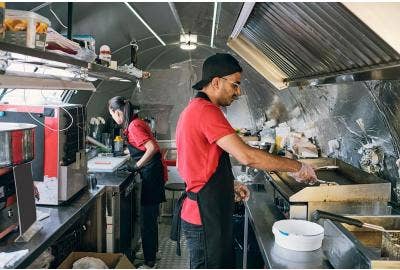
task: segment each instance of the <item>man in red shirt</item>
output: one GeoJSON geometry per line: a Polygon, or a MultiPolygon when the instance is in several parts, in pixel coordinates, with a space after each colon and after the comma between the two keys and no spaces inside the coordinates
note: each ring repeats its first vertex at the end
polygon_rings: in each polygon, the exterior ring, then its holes
{"type": "MultiPolygon", "coordinates": [[[[258,169],[270,171],[288,171],[297,181],[314,181],[316,177],[314,170],[308,165],[286,158],[273,155],[261,150],[253,148],[245,144],[228,122],[220,108],[228,106],[239,97],[242,68],[234,57],[228,54],[215,54],[204,61],[202,79],[192,87],[199,91],[196,96],[182,112],[178,121],[176,132],[177,156],[178,171],[186,184],[186,191],[179,201],[176,213],[180,216],[190,255],[190,268],[232,268],[233,247],[232,236],[232,219],[235,191],[233,177],[229,157],[229,153],[242,164],[258,169]]],[[[242,192],[239,196],[244,200],[248,199],[249,193],[248,188],[241,188],[242,192]]],[[[175,215],[173,224],[179,224],[179,216],[175,215]]],[[[171,238],[179,240],[179,236],[175,237],[171,233],[171,238]]]]}

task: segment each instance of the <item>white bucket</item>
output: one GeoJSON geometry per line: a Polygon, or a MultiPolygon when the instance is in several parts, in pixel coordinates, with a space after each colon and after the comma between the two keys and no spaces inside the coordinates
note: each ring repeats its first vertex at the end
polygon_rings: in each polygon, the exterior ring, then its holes
{"type": "Polygon", "coordinates": [[[315,223],[303,220],[288,219],[290,220],[284,220],[278,221],[273,224],[272,230],[275,236],[275,242],[280,246],[287,249],[298,251],[311,251],[319,249],[322,245],[322,241],[324,237],[324,228],[321,226],[315,223]]]}

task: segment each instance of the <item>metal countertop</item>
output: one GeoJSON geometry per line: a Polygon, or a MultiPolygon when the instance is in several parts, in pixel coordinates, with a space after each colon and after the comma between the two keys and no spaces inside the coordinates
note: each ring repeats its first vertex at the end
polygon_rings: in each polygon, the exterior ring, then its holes
{"type": "MultiPolygon", "coordinates": [[[[315,251],[307,252],[298,252],[285,249],[275,244],[274,237],[272,230],[273,222],[284,219],[284,217],[278,210],[274,204],[272,193],[272,188],[267,189],[259,188],[261,183],[260,178],[261,173],[256,176],[256,185],[249,185],[249,187],[251,194],[249,201],[244,204],[249,218],[249,222],[253,229],[264,261],[268,268],[277,268],[281,269],[292,268],[302,269],[313,268],[333,268],[323,253],[322,248],[315,251]]],[[[236,177],[242,173],[239,166],[233,166],[233,172],[236,177]]]]}
{"type": "Polygon", "coordinates": [[[133,173],[126,171],[117,171],[113,172],[95,172],[91,173],[94,174],[97,180],[97,184],[106,186],[111,187],[118,187],[120,186],[129,178],[133,179],[133,176],[137,173],[133,173]]]}
{"type": "Polygon", "coordinates": [[[103,186],[99,186],[95,191],[90,192],[86,189],[80,192],[78,195],[65,205],[53,206],[38,206],[37,209],[50,214],[50,216],[40,221],[39,224],[42,225],[42,229],[34,235],[30,241],[25,243],[15,243],[14,241],[17,236],[17,233],[13,233],[5,238],[4,241],[0,242],[0,252],[9,252],[28,249],[29,253],[15,264],[13,268],[25,268],[31,264],[37,257],[59,238],[62,234],[66,232],[70,226],[76,222],[85,211],[95,202],[95,198],[103,194],[105,190],[103,186]]]}
{"type": "Polygon", "coordinates": [[[333,268],[323,253],[321,248],[315,251],[307,252],[298,252],[282,248],[275,244],[272,229],[273,223],[284,218],[273,203],[272,195],[270,195],[271,190],[263,191],[257,191],[250,186],[251,196],[248,202],[244,203],[249,216],[249,220],[255,233],[258,244],[265,263],[270,268],[296,268],[300,269],[315,268],[333,268]]]}

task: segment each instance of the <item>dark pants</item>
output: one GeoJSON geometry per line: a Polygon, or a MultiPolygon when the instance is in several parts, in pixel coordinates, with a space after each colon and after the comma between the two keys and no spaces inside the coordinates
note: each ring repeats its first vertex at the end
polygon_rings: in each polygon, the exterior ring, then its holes
{"type": "Polygon", "coordinates": [[[206,268],[205,261],[205,238],[203,229],[203,225],[197,225],[186,222],[183,219],[181,222],[181,227],[186,239],[189,252],[190,260],[190,268],[193,269],[206,268]]]}
{"type": "Polygon", "coordinates": [[[141,216],[140,221],[142,243],[143,253],[146,266],[147,265],[152,266],[151,264],[155,263],[156,259],[156,254],[158,247],[158,223],[157,219],[159,214],[159,204],[153,204],[149,205],[141,205],[141,216]]]}

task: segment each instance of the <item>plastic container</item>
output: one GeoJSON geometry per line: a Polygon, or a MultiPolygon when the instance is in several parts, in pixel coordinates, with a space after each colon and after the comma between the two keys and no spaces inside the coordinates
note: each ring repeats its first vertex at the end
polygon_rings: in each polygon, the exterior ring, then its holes
{"type": "Polygon", "coordinates": [[[322,241],[324,237],[324,228],[318,224],[309,221],[301,220],[290,219],[278,221],[273,224],[272,230],[275,236],[275,243],[280,246],[287,249],[291,250],[300,251],[311,251],[319,249],[322,245],[322,241]]]}
{"type": "Polygon", "coordinates": [[[33,12],[27,11],[15,10],[9,9],[5,9],[5,40],[6,42],[28,47],[30,48],[45,49],[46,42],[47,28],[51,25],[50,21],[46,18],[33,12]]]}

